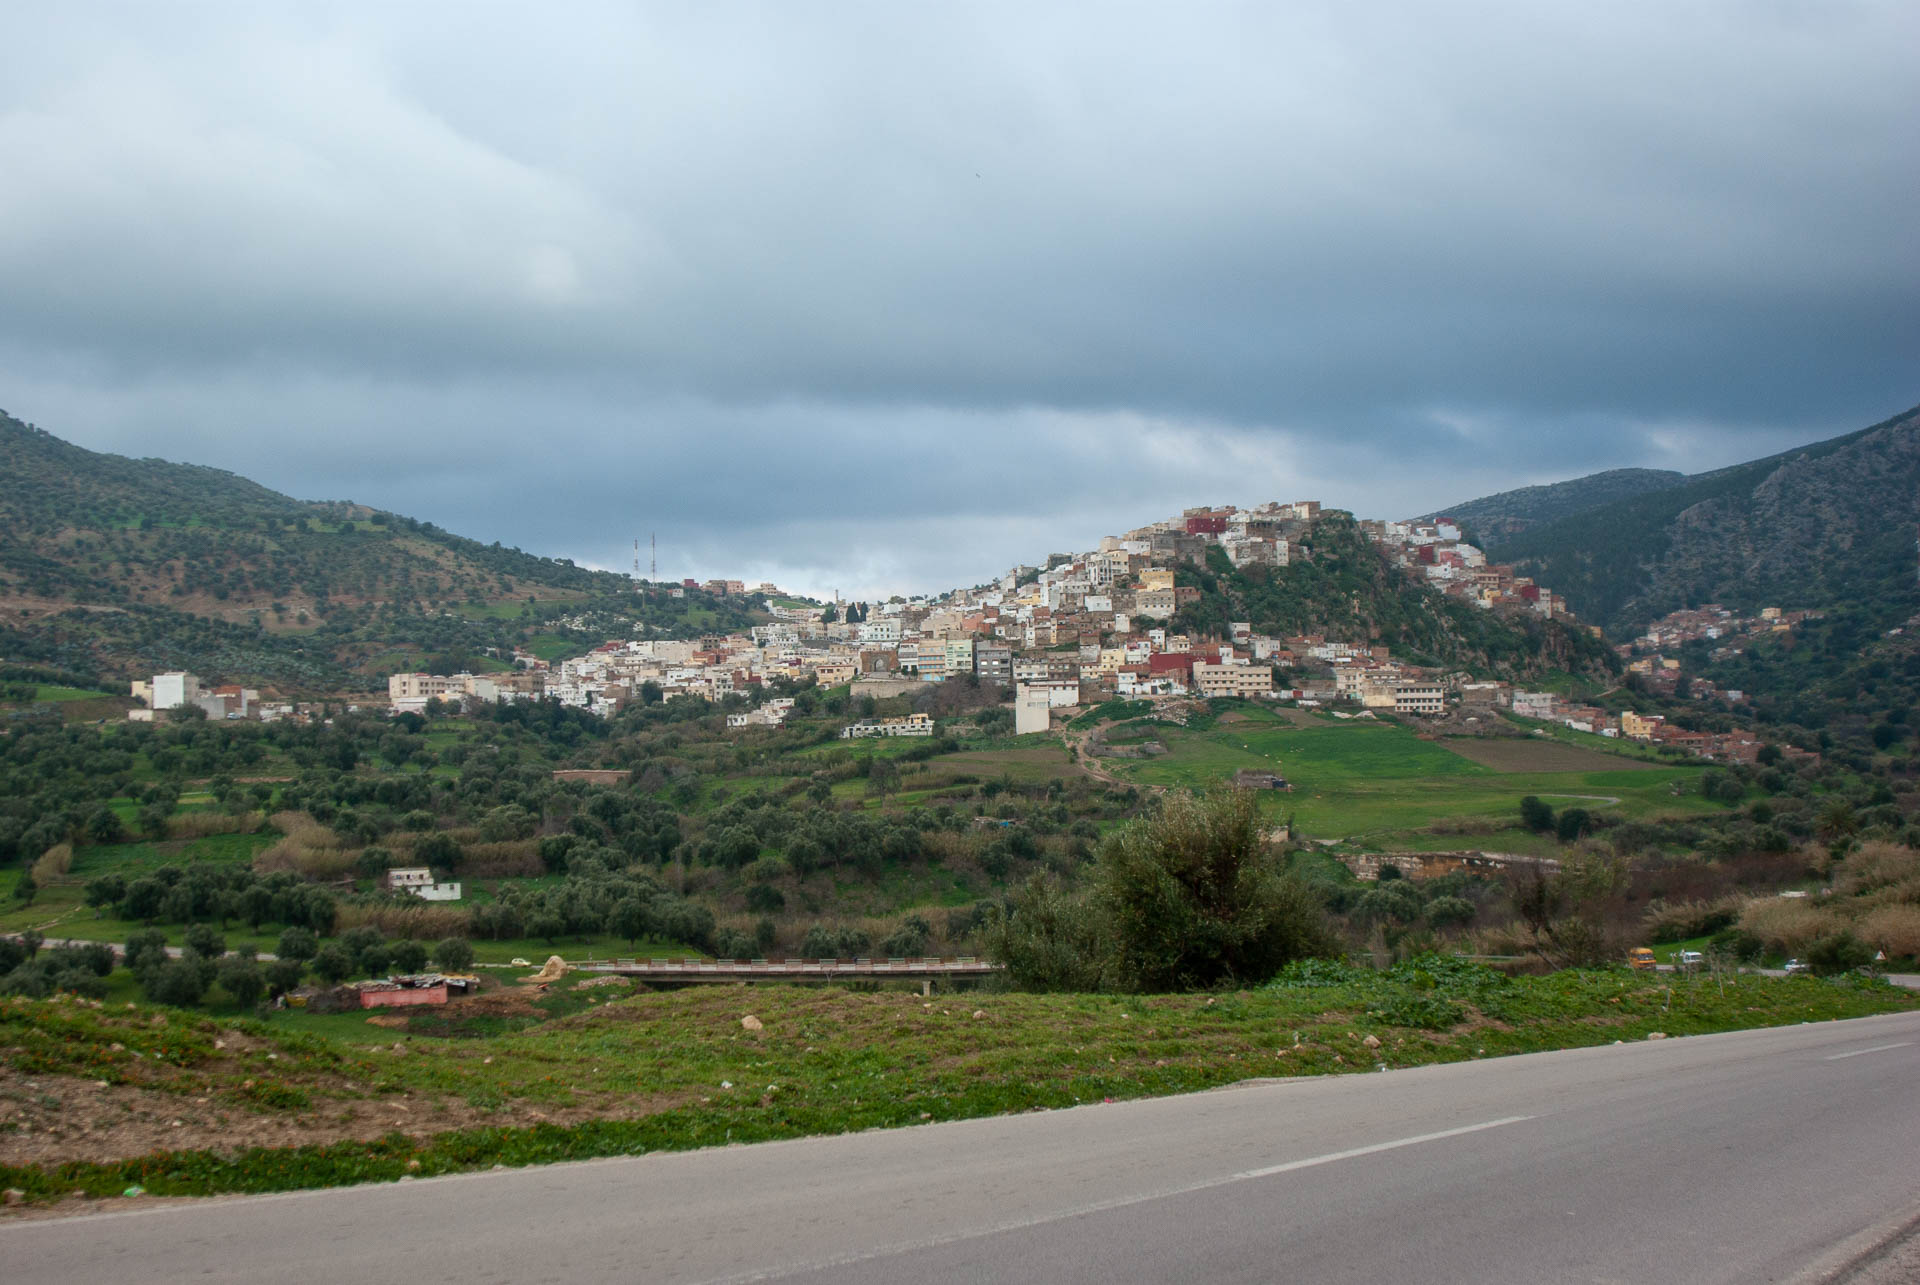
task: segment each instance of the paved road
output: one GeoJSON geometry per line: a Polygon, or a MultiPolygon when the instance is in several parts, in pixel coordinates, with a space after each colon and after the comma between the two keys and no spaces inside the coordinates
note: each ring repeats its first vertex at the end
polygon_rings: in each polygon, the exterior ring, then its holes
{"type": "Polygon", "coordinates": [[[475,1175],[288,1196],[191,1203],[135,1213],[0,1224],[0,1261],[9,1280],[126,1282],[131,1280],[492,1282],[577,1281],[1206,1281],[1742,1282],[1810,1279],[1853,1258],[1920,1210],[1920,1013],[1847,1022],[1598,1048],[1380,1074],[1264,1083],[1191,1096],[848,1136],[475,1175]]]}

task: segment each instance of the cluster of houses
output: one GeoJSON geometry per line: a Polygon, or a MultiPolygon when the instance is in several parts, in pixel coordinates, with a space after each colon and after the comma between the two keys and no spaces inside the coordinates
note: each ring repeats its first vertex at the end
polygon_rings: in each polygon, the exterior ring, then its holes
{"type": "MultiPolygon", "coordinates": [[[[1698,757],[1726,763],[1756,763],[1765,743],[1743,728],[1724,732],[1693,731],[1668,722],[1663,715],[1640,714],[1630,710],[1616,712],[1571,701],[1555,693],[1517,691],[1498,683],[1467,684],[1462,692],[1468,704],[1477,700],[1509,709],[1517,717],[1555,723],[1583,732],[1681,750],[1698,757]]],[[[1791,758],[1814,757],[1792,747],[1781,746],[1782,753],[1791,758]]]]}
{"type": "MultiPolygon", "coordinates": [[[[1195,638],[1173,627],[1172,618],[1200,597],[1199,588],[1179,583],[1182,566],[1203,566],[1215,547],[1236,566],[1286,567],[1310,556],[1314,524],[1345,513],[1308,501],[1199,508],[1102,540],[1091,550],[1050,556],[1046,566],[1015,566],[987,586],[871,604],[858,611],[768,600],[769,622],[746,631],[681,640],[611,641],[556,665],[519,653],[508,673],[396,674],[389,679],[389,707],[395,713],[441,704],[547,699],[609,715],[630,702],[765,692],[780,679],[878,697],[908,695],[957,679],[1012,688],[1017,733],[1048,729],[1054,714],[1111,699],[1276,698],[1306,706],[1430,717],[1479,705],[1729,761],[1752,761],[1761,743],[1746,733],[1695,734],[1648,715],[1619,714],[1403,663],[1382,646],[1312,634],[1275,637],[1234,622],[1227,638],[1195,638]]],[[[1564,599],[1465,542],[1459,525],[1445,517],[1426,521],[1361,521],[1357,525],[1393,562],[1445,593],[1478,606],[1569,618],[1564,599]]],[[[1749,619],[1712,606],[1666,617],[1626,650],[1628,662],[1657,688],[1677,680],[1678,665],[1658,652],[1697,638],[1734,639],[1791,627],[1809,613],[1769,609],[1749,619]]],[[[934,735],[929,714],[855,720],[841,731],[843,739],[934,735]]],[[[229,688],[201,694],[190,675],[160,675],[147,685],[149,706],[229,698],[229,688]]],[[[795,708],[791,697],[766,696],[726,718],[735,730],[782,726],[795,708]]],[[[679,586],[732,595],[778,595],[773,585],[716,580],[679,586]]],[[[258,694],[233,691],[243,712],[258,694]]]]}
{"type": "Polygon", "coordinates": [[[1361,520],[1358,526],[1396,565],[1420,575],[1439,592],[1483,608],[1512,608],[1530,610],[1549,618],[1571,619],[1564,598],[1527,577],[1516,575],[1512,565],[1489,563],[1483,551],[1463,540],[1461,527],[1451,518],[1439,517],[1427,522],[1361,520]]]}
{"type": "Polygon", "coordinates": [[[265,702],[258,690],[234,684],[208,686],[196,675],[182,671],[156,674],[146,680],[134,680],[130,685],[130,695],[143,704],[128,711],[128,721],[152,723],[157,715],[196,707],[210,720],[250,720],[268,722],[289,718],[317,716],[318,708],[290,702],[265,702]]]}
{"type": "MultiPolygon", "coordinates": [[[[1310,705],[1352,704],[1401,714],[1440,715],[1458,695],[1458,680],[1396,662],[1384,648],[1310,635],[1272,638],[1237,622],[1228,639],[1195,639],[1166,623],[1201,595],[1197,587],[1177,583],[1182,565],[1202,566],[1216,547],[1235,565],[1285,567],[1309,555],[1307,536],[1325,516],[1351,517],[1311,501],[1186,509],[1180,515],[1101,540],[1095,549],[1051,556],[1046,567],[1017,566],[988,586],[873,604],[849,622],[846,610],[769,603],[772,621],[745,634],[711,635],[689,641],[614,641],[554,666],[519,655],[512,675],[393,675],[388,688],[394,710],[424,708],[426,701],[548,698],[609,714],[632,700],[698,695],[716,700],[785,678],[877,696],[908,694],[959,678],[1014,688],[1017,732],[1043,730],[1054,712],[1112,698],[1278,697],[1310,705]]],[[[1563,616],[1565,602],[1463,544],[1457,525],[1444,522],[1360,524],[1392,557],[1444,589],[1487,607],[1506,606],[1563,616]]],[[[792,711],[791,700],[776,699],[728,716],[731,727],[780,726],[792,711]]],[[[846,737],[932,734],[917,723],[862,720],[843,730],[846,737]]],[[[744,592],[744,585],[715,581],[705,587],[717,592],[744,592]]]]}
{"type": "Polygon", "coordinates": [[[1743,652],[1755,639],[1787,635],[1806,620],[1819,618],[1819,612],[1768,607],[1754,615],[1743,616],[1715,603],[1674,612],[1652,623],[1642,636],[1615,649],[1631,674],[1639,675],[1646,689],[1658,695],[1740,704],[1747,698],[1741,689],[1723,688],[1707,679],[1686,675],[1679,659],[1666,653],[1694,642],[1712,642],[1711,659],[1721,661],[1743,652]]]}
{"type": "Polygon", "coordinates": [[[1676,611],[1653,622],[1642,636],[1616,649],[1623,659],[1677,649],[1690,642],[1711,641],[1721,643],[1713,651],[1714,659],[1723,659],[1744,649],[1748,640],[1759,637],[1787,634],[1806,620],[1819,618],[1820,612],[1766,607],[1753,616],[1742,616],[1719,604],[1708,604],[1701,607],[1676,611]]]}

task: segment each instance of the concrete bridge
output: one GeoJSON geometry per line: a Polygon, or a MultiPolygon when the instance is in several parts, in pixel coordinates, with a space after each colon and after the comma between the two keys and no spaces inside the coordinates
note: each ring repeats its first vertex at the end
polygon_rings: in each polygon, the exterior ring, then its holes
{"type": "Polygon", "coordinates": [[[681,959],[629,959],[569,964],[569,971],[618,975],[650,980],[679,982],[822,981],[858,979],[867,980],[919,980],[928,994],[933,980],[988,976],[1003,970],[1004,966],[967,956],[952,958],[824,959],[746,960],[689,958],[681,959]]]}

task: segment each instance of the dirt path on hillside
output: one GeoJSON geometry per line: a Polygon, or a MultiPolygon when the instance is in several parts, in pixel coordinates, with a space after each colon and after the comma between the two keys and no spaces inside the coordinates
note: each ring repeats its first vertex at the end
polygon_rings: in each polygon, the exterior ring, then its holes
{"type": "MultiPolygon", "coordinates": [[[[1088,745],[1097,734],[1113,724],[1113,720],[1104,720],[1093,728],[1078,732],[1063,730],[1062,737],[1081,770],[1094,779],[1119,788],[1125,788],[1134,784],[1120,779],[1109,770],[1100,765],[1098,757],[1088,752],[1088,745]]],[[[1164,787],[1151,786],[1146,787],[1160,793],[1164,787]]]]}

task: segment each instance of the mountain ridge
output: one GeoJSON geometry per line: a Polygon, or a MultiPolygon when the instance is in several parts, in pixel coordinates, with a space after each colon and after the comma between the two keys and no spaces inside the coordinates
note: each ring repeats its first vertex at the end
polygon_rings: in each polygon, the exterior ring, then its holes
{"type": "Polygon", "coordinates": [[[1421,522],[1448,516],[1471,530],[1480,538],[1492,543],[1511,538],[1528,529],[1580,513],[1617,500],[1685,483],[1688,475],[1672,470],[1625,468],[1608,470],[1560,482],[1515,488],[1423,514],[1421,522]]]}
{"type": "Polygon", "coordinates": [[[1555,587],[1581,616],[1623,634],[1673,610],[1713,601],[1749,610],[1768,605],[1825,609],[1885,598],[1887,619],[1911,614],[1900,591],[1912,589],[1914,534],[1920,526],[1920,407],[1857,431],[1684,479],[1681,483],[1588,508],[1490,545],[1488,555],[1555,587]]]}

